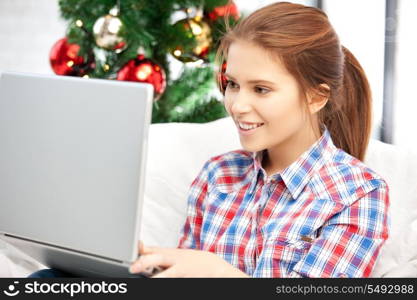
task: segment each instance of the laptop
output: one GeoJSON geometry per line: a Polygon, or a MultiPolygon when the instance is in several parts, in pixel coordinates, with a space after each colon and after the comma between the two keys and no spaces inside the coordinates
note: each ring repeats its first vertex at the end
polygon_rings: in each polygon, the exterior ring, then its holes
{"type": "Polygon", "coordinates": [[[0,77],[0,238],[48,267],[59,269],[81,277],[128,277],[147,276],[143,274],[130,274],[128,268],[138,257],[138,246],[143,199],[148,131],[151,120],[153,89],[150,84],[49,75],[28,74],[5,72],[0,77]]]}

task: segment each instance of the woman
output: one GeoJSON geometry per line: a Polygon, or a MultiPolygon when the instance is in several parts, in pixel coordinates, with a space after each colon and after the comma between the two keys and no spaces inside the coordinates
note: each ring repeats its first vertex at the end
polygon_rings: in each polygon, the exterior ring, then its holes
{"type": "Polygon", "coordinates": [[[164,268],[156,277],[369,277],[380,250],[388,236],[389,189],[384,179],[363,164],[371,129],[371,92],[364,72],[358,61],[340,42],[325,13],[316,8],[284,2],[279,2],[260,8],[223,35],[218,52],[219,63],[227,62],[226,72],[220,79],[226,109],[236,124],[243,149],[216,156],[208,160],[192,184],[188,199],[188,214],[177,249],[140,246],[140,257],[131,267],[131,273],[143,272],[155,266],[164,268]]]}

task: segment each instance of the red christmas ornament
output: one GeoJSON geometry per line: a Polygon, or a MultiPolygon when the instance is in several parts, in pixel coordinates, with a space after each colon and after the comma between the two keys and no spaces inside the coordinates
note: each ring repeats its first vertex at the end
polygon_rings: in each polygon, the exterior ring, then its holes
{"type": "Polygon", "coordinates": [[[57,41],[53,46],[50,52],[49,59],[50,57],[50,63],[53,70],[57,75],[82,76],[86,74],[90,69],[94,67],[93,64],[94,64],[91,60],[86,62],[82,56],[78,56],[80,45],[68,43],[68,39],[66,37],[57,41]]]}
{"type": "Polygon", "coordinates": [[[165,72],[160,66],[149,59],[145,58],[144,54],[139,54],[136,58],[129,61],[120,69],[117,75],[117,80],[138,82],[149,83],[153,85],[154,89],[154,101],[157,101],[161,96],[165,90],[166,86],[166,77],[165,72]]]}
{"type": "Polygon", "coordinates": [[[222,64],[221,71],[217,73],[218,83],[220,83],[220,87],[219,88],[220,90],[224,95],[226,87],[227,83],[227,79],[225,75],[224,74],[226,70],[227,66],[227,64],[225,60],[222,64]]]}
{"type": "Polygon", "coordinates": [[[226,5],[217,7],[215,8],[211,11],[207,13],[207,17],[212,21],[216,21],[219,17],[224,17],[228,14],[229,16],[235,18],[233,19],[238,20],[240,17],[240,13],[237,7],[233,1],[231,3],[226,5]]]}

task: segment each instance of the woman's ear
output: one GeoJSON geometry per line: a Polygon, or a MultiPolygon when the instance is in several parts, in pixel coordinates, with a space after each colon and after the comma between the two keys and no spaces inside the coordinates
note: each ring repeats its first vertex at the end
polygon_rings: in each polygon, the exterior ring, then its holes
{"type": "Polygon", "coordinates": [[[320,111],[326,104],[329,98],[330,94],[330,89],[328,85],[324,83],[322,83],[315,89],[310,93],[308,95],[308,106],[310,114],[314,114],[320,111]]]}

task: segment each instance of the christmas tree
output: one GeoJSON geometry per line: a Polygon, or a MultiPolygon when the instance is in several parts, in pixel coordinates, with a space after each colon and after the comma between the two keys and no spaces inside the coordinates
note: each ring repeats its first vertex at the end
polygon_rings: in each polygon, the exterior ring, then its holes
{"type": "Polygon", "coordinates": [[[50,55],[51,66],[56,74],[82,77],[143,82],[151,83],[154,87],[154,101],[152,123],[177,122],[194,122],[201,123],[211,121],[226,116],[216,79],[220,74],[222,68],[216,65],[215,55],[219,39],[224,32],[226,23],[232,25],[237,22],[240,16],[235,4],[228,0],[74,0],[59,0],[60,14],[68,23],[68,29],[65,37],[61,39],[52,47],[50,55]],[[181,69],[177,78],[171,78],[170,59],[181,62],[181,69]],[[185,16],[177,20],[172,17],[181,13],[185,16]]]}

